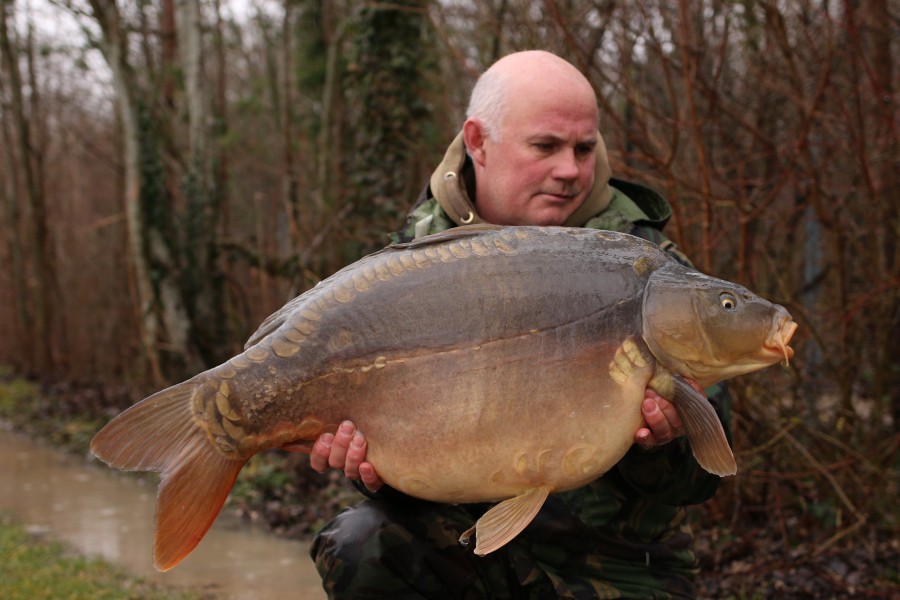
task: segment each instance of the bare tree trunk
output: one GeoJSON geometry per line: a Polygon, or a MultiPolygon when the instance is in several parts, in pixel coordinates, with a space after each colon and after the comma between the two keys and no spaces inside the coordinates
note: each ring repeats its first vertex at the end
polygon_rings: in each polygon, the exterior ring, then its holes
{"type": "Polygon", "coordinates": [[[133,267],[136,286],[141,341],[152,379],[161,384],[163,380],[157,343],[160,325],[154,306],[154,296],[145,249],[147,245],[141,202],[140,152],[138,107],[133,94],[136,89],[132,70],[127,58],[127,36],[123,29],[117,3],[104,0],[90,0],[91,7],[102,32],[101,49],[110,67],[123,133],[124,172],[125,185],[124,197],[131,263],[133,267]]]}
{"type": "Polygon", "coordinates": [[[0,12],[0,52],[9,84],[9,96],[11,105],[8,111],[12,127],[13,139],[8,151],[14,156],[14,168],[22,176],[21,197],[17,192],[12,198],[13,203],[18,196],[23,202],[19,205],[24,209],[16,215],[24,221],[24,241],[27,246],[23,253],[32,257],[31,271],[26,283],[30,281],[32,290],[26,288],[27,302],[32,308],[26,335],[31,336],[34,342],[31,347],[33,367],[40,373],[53,367],[52,345],[53,301],[51,295],[54,288],[55,272],[43,186],[40,150],[36,145],[28,114],[37,106],[37,89],[31,90],[30,107],[26,109],[23,91],[23,84],[19,61],[20,54],[12,49],[8,19],[15,2],[4,0],[0,12]]]}
{"type": "MultiPolygon", "coordinates": [[[[897,200],[900,189],[900,159],[898,155],[900,144],[895,117],[895,83],[893,59],[891,54],[892,34],[891,16],[887,0],[865,0],[862,4],[861,20],[864,27],[861,37],[867,43],[866,54],[870,78],[872,109],[870,113],[874,119],[876,154],[885,158],[874,169],[874,199],[877,228],[872,233],[877,240],[873,250],[877,255],[877,275],[888,281],[900,274],[900,244],[897,239],[900,228],[900,204],[897,200]],[[879,197],[888,201],[878,202],[879,197]]],[[[881,294],[879,313],[884,315],[885,322],[874,330],[877,335],[873,390],[876,401],[876,419],[879,427],[883,426],[885,405],[890,406],[894,432],[900,432],[900,402],[890,400],[900,386],[900,365],[896,359],[900,354],[900,337],[896,333],[900,327],[900,285],[893,285],[881,294]]]]}
{"type": "Polygon", "coordinates": [[[160,73],[162,98],[165,106],[170,109],[175,107],[176,82],[175,75],[175,68],[177,57],[177,50],[175,12],[172,0],[162,0],[160,7],[160,48],[162,69],[160,73]]]}
{"type": "Polygon", "coordinates": [[[322,92],[322,120],[317,143],[317,166],[316,185],[319,201],[317,208],[321,216],[334,209],[338,193],[335,189],[336,182],[340,181],[339,167],[343,134],[341,127],[342,122],[339,116],[341,112],[340,76],[338,66],[341,45],[343,41],[346,21],[343,16],[338,14],[333,4],[325,3],[322,8],[322,29],[326,52],[325,76],[322,92]]]}
{"type": "MultiPolygon", "coordinates": [[[[3,141],[6,150],[3,154],[5,159],[2,174],[3,187],[1,191],[8,230],[8,250],[10,258],[11,310],[14,318],[13,329],[13,343],[20,349],[15,366],[20,369],[25,369],[29,365],[35,341],[31,333],[31,316],[28,310],[29,306],[24,259],[25,243],[22,237],[22,232],[17,180],[19,176],[13,150],[15,146],[11,129],[9,125],[14,119],[6,102],[1,102],[0,107],[3,141]]],[[[6,99],[8,94],[5,83],[6,77],[0,76],[0,98],[6,99]]],[[[5,7],[0,25],[3,29],[2,35],[6,36],[5,7]]],[[[0,64],[0,75],[4,75],[6,71],[4,59],[0,64]]],[[[5,57],[7,49],[0,48],[5,57]]]]}
{"type": "Polygon", "coordinates": [[[699,68],[699,53],[696,49],[698,36],[693,30],[686,0],[679,0],[679,12],[681,28],[679,49],[681,53],[683,81],[688,114],[688,126],[692,134],[700,175],[702,241],[700,263],[700,269],[711,273],[713,248],[712,235],[712,204],[709,168],[702,132],[702,125],[697,106],[698,87],[695,83],[699,68]]]}
{"type": "Polygon", "coordinates": [[[294,150],[296,143],[295,120],[294,116],[295,112],[294,76],[295,66],[293,62],[294,51],[293,34],[293,0],[284,0],[283,4],[281,74],[281,105],[283,173],[283,203],[285,212],[288,218],[288,225],[293,251],[297,251],[302,246],[301,231],[301,210],[299,196],[299,178],[294,150]]]}
{"type": "Polygon", "coordinates": [[[183,331],[191,339],[179,339],[179,345],[188,351],[187,358],[193,370],[224,360],[229,335],[224,316],[225,293],[218,262],[218,240],[221,212],[221,196],[213,176],[213,165],[219,162],[220,153],[212,138],[214,120],[211,99],[206,92],[207,79],[204,72],[203,20],[199,3],[192,0],[177,0],[176,11],[180,58],[184,75],[184,95],[187,108],[189,152],[186,194],[187,229],[184,233],[180,285],[183,303],[188,312],[189,324],[183,331]]]}

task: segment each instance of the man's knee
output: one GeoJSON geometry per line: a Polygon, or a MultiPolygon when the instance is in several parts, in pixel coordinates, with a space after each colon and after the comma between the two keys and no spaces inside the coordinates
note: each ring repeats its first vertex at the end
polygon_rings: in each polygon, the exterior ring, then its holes
{"type": "Polygon", "coordinates": [[[327,571],[346,565],[356,569],[361,558],[362,551],[367,541],[378,535],[380,531],[389,525],[389,519],[379,503],[367,501],[342,511],[317,534],[311,549],[311,555],[323,577],[327,571]]]}
{"type": "Polygon", "coordinates": [[[366,501],[344,511],[322,529],[314,541],[310,552],[330,598],[394,597],[399,598],[460,598],[471,597],[469,588],[478,577],[476,571],[481,564],[491,562],[475,558],[470,551],[460,547],[457,538],[472,519],[462,508],[415,502],[399,504],[374,501],[366,501]]]}

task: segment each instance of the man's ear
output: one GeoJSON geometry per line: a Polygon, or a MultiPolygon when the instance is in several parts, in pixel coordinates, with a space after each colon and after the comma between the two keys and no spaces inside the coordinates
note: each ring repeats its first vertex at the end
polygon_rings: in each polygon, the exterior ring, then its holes
{"type": "Polygon", "coordinates": [[[480,166],[483,166],[485,161],[485,149],[484,147],[486,138],[481,124],[479,120],[475,118],[470,118],[465,121],[463,128],[464,142],[467,150],[472,160],[480,166]]]}

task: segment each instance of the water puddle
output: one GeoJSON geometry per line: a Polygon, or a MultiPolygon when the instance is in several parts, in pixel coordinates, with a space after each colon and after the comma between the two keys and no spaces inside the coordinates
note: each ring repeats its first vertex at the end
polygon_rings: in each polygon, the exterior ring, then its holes
{"type": "Polygon", "coordinates": [[[59,451],[42,446],[21,435],[0,430],[0,510],[15,516],[29,527],[65,541],[85,555],[98,555],[142,577],[177,587],[184,586],[211,592],[224,599],[280,600],[284,598],[318,600],[325,598],[319,578],[308,555],[308,544],[281,539],[220,517],[195,551],[170,572],[160,573],[153,568],[151,557],[156,485],[144,484],[102,467],[91,465],[59,451]]]}

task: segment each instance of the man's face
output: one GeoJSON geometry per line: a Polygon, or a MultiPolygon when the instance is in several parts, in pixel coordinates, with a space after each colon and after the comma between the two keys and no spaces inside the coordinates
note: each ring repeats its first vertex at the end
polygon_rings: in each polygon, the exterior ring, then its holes
{"type": "Polygon", "coordinates": [[[500,130],[500,141],[483,138],[482,152],[475,152],[477,189],[476,204],[480,216],[488,222],[500,225],[562,225],[583,203],[594,183],[598,120],[596,103],[592,96],[559,94],[558,90],[543,88],[539,94],[511,96],[500,130]]]}

